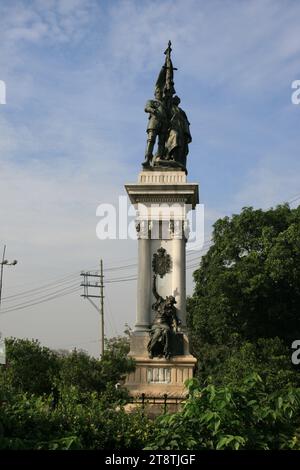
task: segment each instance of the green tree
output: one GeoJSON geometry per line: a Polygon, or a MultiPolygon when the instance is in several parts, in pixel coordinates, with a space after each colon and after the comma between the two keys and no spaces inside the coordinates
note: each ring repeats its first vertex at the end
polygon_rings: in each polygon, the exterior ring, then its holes
{"type": "Polygon", "coordinates": [[[126,337],[117,337],[106,341],[106,347],[103,355],[100,360],[89,356],[86,352],[74,350],[69,354],[60,358],[60,372],[59,381],[64,387],[73,386],[77,386],[83,392],[92,391],[101,392],[106,391],[110,393],[115,389],[115,385],[128,373],[134,370],[134,361],[126,356],[129,350],[129,343],[126,337]]]}
{"type": "Polygon", "coordinates": [[[68,354],[60,354],[40,345],[37,340],[19,339],[14,338],[6,339],[7,365],[0,369],[0,396],[5,395],[9,387],[18,392],[26,392],[37,395],[53,393],[55,400],[59,399],[60,390],[74,385],[81,393],[90,392],[105,393],[108,399],[114,400],[127,396],[123,388],[117,392],[115,386],[119,382],[130,372],[134,370],[134,361],[127,356],[129,349],[129,343],[127,337],[117,337],[106,341],[106,350],[100,360],[90,356],[85,352],[75,350],[68,354]]]}
{"type": "Polygon", "coordinates": [[[78,351],[75,349],[69,354],[60,358],[60,369],[58,381],[61,384],[65,387],[75,386],[83,392],[92,391],[97,391],[99,392],[105,389],[106,384],[102,372],[101,361],[93,357],[91,357],[84,351],[78,351]]]}
{"type": "Polygon", "coordinates": [[[106,397],[95,392],[82,392],[75,386],[63,388],[58,405],[53,409],[51,396],[38,396],[21,393],[12,393],[7,402],[0,407],[0,449],[48,449],[52,450],[61,449],[132,449],[144,447],[153,426],[152,422],[140,412],[130,414],[126,413],[124,409],[106,401],[106,397]]]}
{"type": "Polygon", "coordinates": [[[128,338],[118,337],[107,341],[105,353],[100,360],[89,356],[86,352],[74,350],[71,354],[61,355],[41,346],[38,341],[11,339],[7,340],[7,367],[2,369],[0,375],[0,449],[60,449],[81,448],[86,449],[119,448],[142,448],[152,424],[140,413],[129,416],[122,407],[127,402],[127,393],[125,388],[116,389],[115,385],[129,372],[134,370],[134,361],[127,357],[129,347],[128,338]]]}
{"type": "Polygon", "coordinates": [[[149,436],[147,449],[173,450],[208,450],[231,449],[235,450],[244,449],[250,450],[255,449],[271,450],[280,449],[300,449],[300,389],[286,387],[271,394],[267,391],[261,378],[255,373],[246,378],[238,385],[216,386],[211,383],[204,388],[200,388],[196,379],[189,380],[189,397],[182,410],[174,414],[169,414],[160,417],[156,420],[154,432],[149,436]]]}
{"type": "Polygon", "coordinates": [[[199,360],[201,378],[212,375],[221,380],[229,366],[234,370],[234,366],[242,377],[246,371],[246,364],[254,370],[261,369],[265,365],[269,371],[275,365],[279,374],[278,381],[285,381],[285,370],[289,380],[300,380],[292,373],[289,349],[293,340],[300,338],[300,207],[291,210],[287,204],[266,211],[244,208],[240,214],[218,220],[214,225],[213,244],[206,255],[202,257],[199,269],[194,273],[195,285],[194,295],[188,300],[188,319],[193,350],[199,360]]]}
{"type": "Polygon", "coordinates": [[[256,372],[261,376],[266,386],[269,391],[279,390],[287,384],[295,386],[300,386],[300,378],[298,373],[292,368],[291,363],[290,351],[278,337],[274,338],[259,338],[255,341],[240,341],[238,337],[233,336],[230,342],[225,345],[208,345],[206,342],[206,348],[201,348],[202,354],[199,361],[198,376],[203,384],[210,375],[216,384],[230,384],[238,386],[241,382],[251,371],[256,372]]]}
{"type": "Polygon", "coordinates": [[[103,375],[106,381],[115,384],[121,380],[125,379],[126,374],[134,371],[135,367],[135,362],[132,358],[128,357],[130,347],[129,338],[128,336],[119,336],[106,340],[105,350],[101,360],[103,375]]]}
{"type": "Polygon", "coordinates": [[[41,346],[38,340],[34,340],[11,338],[6,338],[6,351],[7,363],[5,367],[1,369],[1,373],[2,381],[16,390],[36,394],[50,393],[52,388],[54,379],[58,374],[60,366],[58,357],[53,351],[46,347],[41,346]]]}

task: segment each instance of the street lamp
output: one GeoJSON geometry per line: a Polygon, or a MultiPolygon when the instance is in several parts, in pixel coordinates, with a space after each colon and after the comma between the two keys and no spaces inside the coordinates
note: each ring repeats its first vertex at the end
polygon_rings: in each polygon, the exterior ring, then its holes
{"type": "Polygon", "coordinates": [[[0,274],[0,308],[1,306],[2,294],[3,278],[3,274],[4,266],[14,266],[17,264],[17,260],[12,260],[14,261],[10,262],[6,259],[5,260],[6,245],[4,245],[2,260],[0,263],[1,267],[0,274]]]}

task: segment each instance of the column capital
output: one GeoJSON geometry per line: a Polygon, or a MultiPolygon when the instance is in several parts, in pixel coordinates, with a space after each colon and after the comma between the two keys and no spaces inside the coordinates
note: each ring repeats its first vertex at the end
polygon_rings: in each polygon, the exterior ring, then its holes
{"type": "Polygon", "coordinates": [[[139,220],[141,219],[137,219],[135,222],[136,232],[137,230],[137,235],[138,239],[149,239],[149,232],[151,229],[151,221],[149,221],[145,219],[139,220]]]}
{"type": "Polygon", "coordinates": [[[172,239],[180,239],[185,238],[184,229],[184,220],[180,219],[181,220],[176,220],[172,219],[174,220],[170,220],[169,225],[169,231],[172,239]]]}

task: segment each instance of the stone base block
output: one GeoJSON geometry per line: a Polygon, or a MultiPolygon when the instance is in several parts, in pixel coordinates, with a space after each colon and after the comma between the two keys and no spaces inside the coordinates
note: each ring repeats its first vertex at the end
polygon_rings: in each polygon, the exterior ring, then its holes
{"type": "Polygon", "coordinates": [[[188,338],[183,331],[183,355],[172,356],[169,360],[162,357],[149,358],[147,352],[147,346],[149,339],[149,335],[146,331],[132,334],[130,342],[130,349],[129,356],[133,357],[136,362],[136,369],[126,377],[124,385],[129,392],[132,402],[126,405],[125,409],[130,412],[140,407],[144,409],[148,416],[156,416],[166,411],[170,412],[174,412],[179,410],[182,402],[187,398],[187,390],[185,386],[186,379],[192,379],[194,370],[197,360],[189,352],[188,338]]]}
{"type": "Polygon", "coordinates": [[[187,183],[187,180],[185,171],[178,171],[178,168],[169,169],[169,171],[159,169],[159,168],[152,167],[146,171],[142,171],[139,175],[138,182],[142,184],[178,184],[187,183]]]}
{"type": "Polygon", "coordinates": [[[164,399],[165,394],[170,400],[179,399],[185,399],[187,392],[185,385],[185,380],[193,378],[193,371],[197,360],[189,354],[184,356],[175,356],[168,360],[164,358],[156,358],[150,359],[144,356],[134,357],[136,364],[136,370],[126,377],[125,386],[128,390],[131,397],[140,398],[143,393],[145,397],[158,398],[164,399]]]}

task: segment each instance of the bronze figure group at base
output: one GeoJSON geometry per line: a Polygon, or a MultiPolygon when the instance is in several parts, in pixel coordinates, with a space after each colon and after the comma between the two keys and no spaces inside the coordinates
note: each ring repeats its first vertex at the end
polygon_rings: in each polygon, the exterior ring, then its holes
{"type": "Polygon", "coordinates": [[[165,52],[166,58],[157,80],[155,88],[155,99],[147,101],[144,112],[149,113],[149,119],[147,129],[147,143],[145,156],[144,169],[155,167],[172,168],[186,170],[186,161],[189,150],[188,145],[192,140],[189,128],[190,124],[185,112],[179,107],[180,99],[175,93],[173,77],[175,68],[173,67],[171,59],[171,42],[169,41],[168,47],[165,52]],[[157,151],[154,157],[153,152],[156,141],[157,139],[157,151]]]}
{"type": "Polygon", "coordinates": [[[178,326],[182,323],[177,316],[175,304],[177,303],[173,295],[164,298],[157,293],[156,284],[156,273],[153,276],[153,294],[156,299],[156,301],[151,308],[157,312],[150,330],[150,339],[148,345],[149,358],[153,358],[154,356],[163,357],[169,360],[173,352],[172,348],[172,335],[176,334],[178,326]]]}

